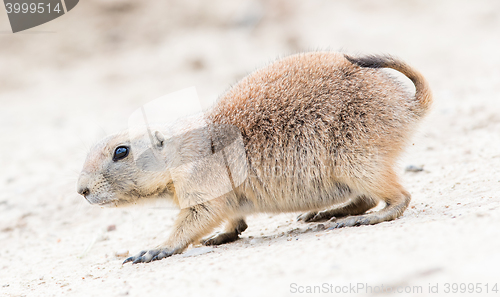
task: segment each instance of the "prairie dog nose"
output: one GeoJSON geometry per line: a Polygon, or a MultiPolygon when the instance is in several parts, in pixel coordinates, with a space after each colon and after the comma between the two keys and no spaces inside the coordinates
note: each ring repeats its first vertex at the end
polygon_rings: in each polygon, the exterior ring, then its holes
{"type": "Polygon", "coordinates": [[[78,180],[77,187],[77,192],[84,197],[91,193],[88,187],[88,177],[86,174],[82,174],[79,178],[78,180]]]}
{"type": "Polygon", "coordinates": [[[79,194],[85,197],[86,196],[90,193],[89,189],[86,187],[81,187],[83,188],[78,188],[77,191],[79,194]]]}

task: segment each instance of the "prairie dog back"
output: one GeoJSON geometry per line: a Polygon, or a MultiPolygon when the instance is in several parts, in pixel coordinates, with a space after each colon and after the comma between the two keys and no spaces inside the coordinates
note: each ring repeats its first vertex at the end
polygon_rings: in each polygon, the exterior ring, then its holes
{"type": "Polygon", "coordinates": [[[367,195],[376,200],[384,200],[388,190],[398,184],[392,168],[396,159],[402,151],[418,119],[426,113],[432,97],[422,76],[405,64],[390,57],[368,57],[357,59],[332,52],[301,54],[287,57],[251,74],[223,95],[213,110],[208,115],[211,122],[235,125],[240,129],[244,139],[250,168],[250,177],[244,187],[255,204],[268,211],[274,208],[278,211],[301,211],[313,208],[321,209],[334,201],[338,203],[351,199],[353,195],[367,195]],[[416,82],[417,96],[411,94],[395,79],[386,73],[377,69],[384,67],[397,68],[416,82]]]}

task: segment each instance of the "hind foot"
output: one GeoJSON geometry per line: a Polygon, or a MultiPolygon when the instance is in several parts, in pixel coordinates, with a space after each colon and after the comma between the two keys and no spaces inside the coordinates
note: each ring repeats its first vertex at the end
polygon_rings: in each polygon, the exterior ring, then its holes
{"type": "Polygon", "coordinates": [[[236,241],[241,233],[247,229],[247,225],[244,219],[237,219],[229,222],[226,228],[224,233],[221,233],[214,236],[205,240],[202,240],[202,244],[207,246],[214,245],[219,245],[236,241]]]}

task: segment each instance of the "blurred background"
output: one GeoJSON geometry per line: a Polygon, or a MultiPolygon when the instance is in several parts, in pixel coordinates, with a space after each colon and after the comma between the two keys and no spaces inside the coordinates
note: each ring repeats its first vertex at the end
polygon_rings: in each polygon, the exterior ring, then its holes
{"type": "Polygon", "coordinates": [[[245,295],[242,291],[288,295],[290,282],[329,280],[343,283],[364,280],[380,283],[426,284],[435,280],[481,281],[483,274],[499,266],[500,258],[494,255],[500,246],[495,225],[499,223],[500,105],[500,2],[493,0],[396,1],[248,0],[180,1],[84,0],[67,14],[40,26],[13,35],[4,6],[0,13],[0,294],[13,295],[37,292],[60,294],[71,292],[93,293],[93,288],[113,295],[163,292],[157,285],[167,278],[169,291],[195,295],[217,289],[232,296],[245,295]],[[135,109],[160,96],[194,85],[207,108],[226,89],[250,72],[282,56],[310,50],[331,50],[354,54],[390,53],[408,62],[426,76],[434,92],[436,104],[401,163],[403,182],[413,194],[412,206],[397,223],[399,233],[385,225],[346,229],[335,233],[315,234],[291,232],[302,225],[293,222],[295,215],[265,216],[250,221],[246,239],[197,258],[174,258],[149,265],[120,268],[115,252],[124,248],[133,253],[162,242],[172,224],[175,213],[173,209],[102,209],[88,205],[75,191],[77,177],[90,146],[105,135],[127,128],[127,119],[135,109]],[[193,285],[192,275],[204,270],[202,262],[217,270],[212,276],[203,275],[204,285],[193,285]],[[423,173],[403,173],[406,165],[425,165],[423,173]],[[305,244],[287,245],[291,237],[295,241],[305,238],[305,244]],[[110,226],[116,226],[116,232],[108,232],[110,226]],[[325,236],[322,246],[317,235],[325,236]],[[261,280],[261,286],[248,287],[261,280]],[[387,241],[373,241],[374,236],[387,241]]]}

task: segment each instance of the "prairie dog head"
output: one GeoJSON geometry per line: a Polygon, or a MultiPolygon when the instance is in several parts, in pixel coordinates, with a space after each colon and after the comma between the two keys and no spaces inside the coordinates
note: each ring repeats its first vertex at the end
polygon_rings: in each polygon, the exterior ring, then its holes
{"type": "Polygon", "coordinates": [[[175,159],[175,144],[171,141],[167,141],[161,132],[154,130],[150,133],[132,133],[128,131],[109,136],[98,143],[91,149],[86,159],[77,184],[77,192],[85,197],[88,202],[92,204],[117,206],[128,203],[134,203],[140,198],[152,198],[173,194],[170,186],[172,182],[168,167],[175,159]]]}
{"type": "Polygon", "coordinates": [[[195,118],[176,125],[160,129],[145,128],[124,132],[107,137],[95,145],[90,151],[85,162],[77,184],[77,192],[85,197],[88,202],[92,204],[117,206],[132,203],[145,202],[153,198],[170,198],[182,208],[213,199],[232,191],[234,185],[239,186],[247,177],[247,169],[244,145],[238,128],[232,125],[208,124],[199,118],[195,118]]]}

